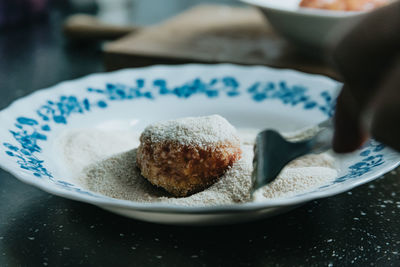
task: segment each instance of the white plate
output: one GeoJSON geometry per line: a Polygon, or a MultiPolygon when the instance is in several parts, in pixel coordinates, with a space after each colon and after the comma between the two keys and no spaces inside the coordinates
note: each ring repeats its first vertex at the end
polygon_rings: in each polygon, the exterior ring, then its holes
{"type": "Polygon", "coordinates": [[[110,73],[95,74],[77,80],[64,82],[50,88],[36,92],[16,101],[7,108],[0,112],[0,166],[11,173],[20,180],[56,195],[93,204],[116,213],[142,220],[161,223],[178,224],[219,224],[240,222],[273,215],[290,209],[313,199],[325,197],[340,193],[372,180],[396,167],[399,162],[399,154],[372,140],[361,150],[347,156],[335,156],[340,169],[338,178],[333,182],[310,192],[259,203],[250,203],[225,206],[201,207],[188,207],[159,203],[140,203],[115,199],[91,192],[70,183],[68,179],[69,173],[59,165],[59,155],[55,154],[52,145],[55,140],[64,130],[98,125],[109,120],[137,119],[137,128],[142,129],[150,122],[166,119],[196,115],[219,114],[225,117],[237,127],[248,127],[259,128],[272,127],[286,132],[313,125],[332,115],[333,98],[341,84],[325,77],[301,73],[296,71],[275,69],[257,66],[251,67],[222,64],[220,65],[199,65],[159,66],[137,69],[128,69],[110,73]]]}

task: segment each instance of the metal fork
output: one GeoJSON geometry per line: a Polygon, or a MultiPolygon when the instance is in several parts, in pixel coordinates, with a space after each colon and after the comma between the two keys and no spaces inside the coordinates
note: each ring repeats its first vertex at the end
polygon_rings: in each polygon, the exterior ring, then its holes
{"type": "Polygon", "coordinates": [[[256,143],[254,149],[253,171],[252,176],[253,181],[252,192],[274,180],[286,164],[298,157],[310,153],[320,153],[331,148],[331,144],[333,135],[333,123],[331,118],[322,122],[315,127],[316,134],[310,138],[297,142],[291,142],[287,140],[275,130],[265,130],[259,133],[256,138],[256,143]]]}

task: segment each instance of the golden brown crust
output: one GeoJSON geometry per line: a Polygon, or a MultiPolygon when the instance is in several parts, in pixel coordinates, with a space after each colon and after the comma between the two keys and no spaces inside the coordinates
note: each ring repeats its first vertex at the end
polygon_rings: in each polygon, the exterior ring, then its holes
{"type": "Polygon", "coordinates": [[[189,195],[203,190],[214,183],[230,166],[241,157],[241,152],[239,140],[233,140],[233,142],[223,142],[211,147],[204,147],[189,145],[183,145],[173,141],[168,141],[153,143],[148,139],[146,140],[142,135],[140,145],[138,149],[136,162],[141,171],[141,174],[153,184],[162,188],[174,195],[180,197],[189,195]]]}
{"type": "Polygon", "coordinates": [[[388,4],[391,0],[332,0],[329,1],[325,0],[302,0],[300,4],[301,7],[315,8],[331,10],[352,11],[360,11],[369,10],[388,4]]]}

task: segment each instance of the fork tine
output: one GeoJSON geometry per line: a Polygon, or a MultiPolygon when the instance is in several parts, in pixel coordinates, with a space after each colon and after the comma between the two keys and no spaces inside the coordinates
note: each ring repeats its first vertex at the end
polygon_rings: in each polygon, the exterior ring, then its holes
{"type": "Polygon", "coordinates": [[[252,192],[274,180],[286,164],[298,157],[299,157],[308,153],[320,153],[331,148],[331,143],[333,132],[332,120],[330,119],[319,124],[317,134],[310,138],[299,142],[292,142],[288,141],[277,132],[273,130],[264,130],[257,135],[256,142],[254,148],[253,170],[252,177],[253,183],[252,192]]]}
{"type": "Polygon", "coordinates": [[[252,176],[253,182],[253,191],[265,185],[273,180],[287,163],[296,158],[307,153],[311,150],[312,144],[310,140],[294,143],[286,141],[278,132],[271,130],[266,130],[259,133],[257,136],[255,147],[255,156],[253,162],[253,172],[252,176]]]}

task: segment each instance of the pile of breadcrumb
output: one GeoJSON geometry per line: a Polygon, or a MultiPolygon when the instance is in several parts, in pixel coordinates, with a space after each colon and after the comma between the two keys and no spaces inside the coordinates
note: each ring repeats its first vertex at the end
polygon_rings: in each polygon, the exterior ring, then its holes
{"type": "Polygon", "coordinates": [[[71,181],[85,189],[114,198],[142,202],[163,202],[189,206],[199,206],[222,205],[255,201],[268,201],[268,199],[281,198],[309,191],[331,182],[338,175],[334,165],[334,159],[327,153],[316,155],[308,155],[291,162],[272,183],[256,191],[256,198],[252,198],[250,194],[254,142],[257,130],[238,130],[243,153],[241,159],[234,163],[218,181],[203,191],[199,192],[187,197],[175,198],[163,190],[152,185],[140,175],[140,171],[136,165],[136,149],[139,143],[139,134],[131,131],[119,131],[92,129],[83,129],[65,133],[59,140],[63,161],[68,167],[72,174],[71,181]]]}

